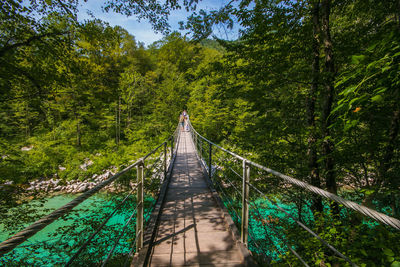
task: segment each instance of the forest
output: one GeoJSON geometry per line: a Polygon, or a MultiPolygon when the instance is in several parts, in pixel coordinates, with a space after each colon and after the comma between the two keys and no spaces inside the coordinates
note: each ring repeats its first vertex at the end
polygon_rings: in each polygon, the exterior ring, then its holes
{"type": "MultiPolygon", "coordinates": [[[[170,135],[176,128],[180,112],[186,108],[195,129],[207,138],[226,148],[263,165],[339,195],[348,195],[370,208],[385,211],[389,215],[400,219],[400,0],[290,0],[231,1],[216,11],[196,10],[197,1],[142,1],[114,0],[104,1],[104,9],[128,15],[134,14],[150,21],[155,29],[164,33],[164,38],[148,46],[135,39],[134,34],[96,18],[78,22],[76,15],[79,1],[5,0],[0,5],[0,213],[21,202],[21,197],[32,180],[56,178],[63,180],[90,180],[93,175],[114,167],[118,169],[143,155],[170,135]],[[168,29],[168,13],[181,7],[193,12],[181,26],[188,34],[168,29]],[[234,23],[240,25],[240,37],[236,40],[224,40],[213,36],[212,27],[219,24],[231,29],[234,23]],[[84,169],[79,166],[90,160],[92,164],[84,169]]],[[[367,256],[365,252],[348,250],[354,259],[366,257],[365,266],[400,266],[400,246],[390,231],[365,242],[364,247],[380,242],[380,254],[367,256]]],[[[314,197],[311,210],[316,213],[324,211],[322,200],[314,197]]],[[[335,244],[346,249],[352,242],[344,237],[335,244]]],[[[308,255],[312,259],[321,262],[322,255],[308,255]]],[[[363,227],[355,226],[354,235],[361,234],[363,227]]]]}

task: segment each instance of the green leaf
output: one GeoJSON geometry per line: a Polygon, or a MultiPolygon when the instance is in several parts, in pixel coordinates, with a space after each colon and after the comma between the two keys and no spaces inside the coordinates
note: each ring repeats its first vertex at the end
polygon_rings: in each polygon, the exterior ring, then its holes
{"type": "Polygon", "coordinates": [[[380,94],[385,92],[387,89],[388,88],[384,88],[380,87],[374,90],[374,91],[376,94],[380,94]]]}
{"type": "Polygon", "coordinates": [[[334,113],[339,110],[345,105],[343,104],[338,105],[336,108],[335,107],[332,111],[332,113],[334,113]]]}
{"type": "Polygon", "coordinates": [[[365,57],[365,55],[353,55],[351,61],[352,59],[352,63],[355,64],[359,64],[361,60],[362,61],[365,57]]]}
{"type": "Polygon", "coordinates": [[[351,86],[353,87],[349,87],[342,91],[339,95],[343,95],[346,96],[350,93],[354,92],[357,87],[355,86],[351,86]]]}
{"type": "Polygon", "coordinates": [[[359,100],[360,98],[357,97],[357,98],[352,99],[349,103],[350,107],[351,107],[353,103],[359,100]]]}
{"type": "Polygon", "coordinates": [[[383,97],[381,95],[377,95],[371,98],[372,103],[373,102],[379,102],[383,100],[383,97]]]}
{"type": "Polygon", "coordinates": [[[367,257],[368,255],[364,249],[361,249],[360,251],[362,255],[363,255],[367,257]]]}
{"type": "Polygon", "coordinates": [[[383,252],[384,252],[385,255],[390,256],[394,256],[394,254],[392,250],[388,248],[384,248],[383,252]]]}
{"type": "Polygon", "coordinates": [[[354,127],[358,124],[358,120],[348,120],[350,121],[346,121],[346,123],[344,127],[345,132],[346,131],[354,127]]]}
{"type": "Polygon", "coordinates": [[[376,64],[380,62],[377,61],[373,61],[373,62],[367,65],[366,70],[368,71],[369,70],[376,65],[378,65],[376,64]]]}
{"type": "Polygon", "coordinates": [[[391,267],[400,267],[400,262],[398,261],[394,261],[391,265],[391,267]]]}
{"type": "Polygon", "coordinates": [[[377,42],[373,44],[367,48],[367,51],[371,51],[374,50],[378,43],[377,42]]]}

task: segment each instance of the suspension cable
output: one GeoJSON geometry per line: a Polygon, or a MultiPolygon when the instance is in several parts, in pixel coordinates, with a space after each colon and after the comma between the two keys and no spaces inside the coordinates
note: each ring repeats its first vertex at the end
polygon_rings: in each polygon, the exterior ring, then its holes
{"type": "Polygon", "coordinates": [[[101,230],[105,225],[113,216],[116,212],[118,210],[122,207],[122,206],[128,199],[135,190],[136,192],[137,187],[137,185],[123,200],[122,202],[118,204],[116,208],[109,214],[103,222],[96,230],[85,242],[79,249],[69,260],[65,266],[69,266],[80,254],[89,244],[92,240],[101,230]]]}
{"type": "Polygon", "coordinates": [[[257,188],[250,183],[246,183],[255,190],[262,196],[269,201],[280,210],[285,213],[285,215],[289,217],[297,223],[298,225],[309,233],[330,249],[337,255],[349,263],[353,266],[357,266],[357,265],[353,263],[350,259],[341,253],[335,248],[326,241],[320,237],[320,236],[294,217],[284,209],[278,205],[275,201],[268,197],[257,188]]]}
{"type": "MultiPolygon", "coordinates": [[[[222,193],[224,194],[225,198],[227,198],[228,199],[231,206],[233,209],[233,205],[232,202],[225,192],[222,190],[223,188],[218,184],[217,184],[221,189],[221,194],[222,193]]],[[[241,196],[242,194],[237,188],[231,181],[229,178],[225,177],[228,181],[234,188],[236,192],[237,193],[241,196]]],[[[270,240],[271,243],[275,248],[279,255],[282,255],[278,248],[270,238],[268,235],[264,235],[270,240]]],[[[251,236],[249,231],[249,234],[253,240],[257,247],[259,247],[263,253],[263,257],[265,258],[265,253],[260,247],[256,241],[255,238],[251,236]]],[[[239,221],[240,219],[240,217],[234,208],[233,210],[238,219],[239,221]]],[[[305,262],[300,258],[299,260],[303,262],[305,262]]],[[[251,224],[249,224],[251,228],[253,228],[251,224]]],[[[297,253],[293,253],[299,257],[297,253]]],[[[265,228],[263,229],[267,232],[265,228]]],[[[224,173],[223,170],[222,172],[224,173]]]]}
{"type": "Polygon", "coordinates": [[[230,151],[212,142],[201,135],[196,131],[189,120],[189,123],[192,131],[201,139],[221,150],[240,160],[245,160],[248,164],[265,171],[278,177],[289,183],[321,196],[325,198],[329,199],[343,205],[364,215],[377,221],[394,228],[400,231],[400,220],[397,219],[372,209],[343,198],[334,194],[317,187],[311,185],[289,176],[283,174],[279,172],[266,167],[249,160],[230,151]]]}
{"type": "Polygon", "coordinates": [[[128,266],[129,262],[129,259],[133,256],[133,252],[135,247],[135,244],[138,238],[140,233],[142,232],[140,231],[137,233],[136,234],[135,240],[132,243],[132,245],[127,257],[124,263],[124,267],[128,266]]]}
{"type": "MultiPolygon", "coordinates": [[[[112,248],[108,254],[106,259],[103,262],[101,266],[102,267],[104,267],[110,258],[119,242],[119,241],[124,233],[125,228],[126,228],[134,216],[136,211],[137,211],[138,205],[137,205],[135,209],[132,213],[132,214],[128,220],[123,227],[119,235],[115,238],[113,247],[112,248]]],[[[137,234],[136,235],[137,237],[137,234]]]]}
{"type": "MultiPolygon", "coordinates": [[[[146,155],[116,174],[87,191],[82,194],[68,203],[35,222],[23,230],[17,233],[10,238],[0,243],[0,256],[5,254],[12,250],[20,244],[24,242],[29,238],[65,214],[71,211],[75,207],[102,189],[133,168],[137,166],[151,155],[155,153],[158,149],[164,145],[172,138],[172,136],[152,150],[146,155]]],[[[175,138],[177,130],[176,129],[173,135],[175,138]]],[[[179,131],[178,134],[179,137],[179,131]]]]}
{"type": "MultiPolygon", "coordinates": [[[[304,266],[309,266],[295,250],[286,242],[284,238],[281,237],[282,241],[285,245],[300,261],[304,266]]],[[[263,219],[257,207],[254,202],[255,201],[251,201],[249,204],[253,206],[255,209],[258,215],[257,215],[260,220],[263,221],[263,219]]],[[[268,225],[273,232],[274,230],[275,235],[279,236],[279,234],[276,230],[275,228],[271,227],[269,222],[267,221],[265,221],[268,225]]],[[[265,232],[267,233],[267,231],[264,224],[262,223],[261,223],[263,227],[265,232]]]]}

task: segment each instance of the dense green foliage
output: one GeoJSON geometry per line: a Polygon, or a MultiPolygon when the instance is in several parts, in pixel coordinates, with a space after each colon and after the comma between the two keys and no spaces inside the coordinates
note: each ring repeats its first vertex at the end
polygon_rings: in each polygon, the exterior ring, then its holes
{"type": "MultiPolygon", "coordinates": [[[[361,0],[255,1],[233,1],[219,11],[194,13],[182,27],[191,30],[193,39],[200,39],[210,35],[213,23],[241,24],[241,38],[235,41],[211,40],[191,41],[175,32],[146,48],[121,27],[111,27],[99,20],[78,23],[74,17],[76,2],[71,0],[62,5],[45,1],[27,8],[10,0],[1,5],[0,72],[0,182],[7,180],[24,183],[32,179],[57,175],[64,179],[85,179],[111,166],[120,166],[138,157],[170,134],[176,125],[178,113],[187,107],[193,125],[200,133],[234,151],[267,166],[333,192],[344,195],[400,219],[400,141],[398,136],[400,121],[400,1],[361,0]],[[78,167],[88,158],[95,162],[85,171],[78,167]],[[44,17],[40,21],[33,15],[36,11],[44,17]]],[[[314,218],[314,228],[324,231],[324,224],[334,225],[329,231],[346,233],[339,237],[328,232],[322,234],[361,264],[398,266],[400,259],[391,253],[400,249],[388,247],[396,237],[387,229],[372,237],[374,230],[363,225],[360,218],[345,217],[352,221],[340,225],[334,218],[341,210],[333,204],[324,219],[314,218]],[[360,242],[367,246],[379,243],[375,257],[361,249],[360,242]]],[[[165,6],[156,1],[142,7],[135,1],[109,0],[106,7],[125,14],[139,14],[150,19],[156,29],[166,29],[169,10],[178,8],[180,1],[166,1],[165,6]]],[[[324,251],[304,256],[318,264],[342,264],[324,251]]],[[[308,195],[312,213],[321,214],[323,206],[321,200],[308,195]]],[[[305,238],[298,248],[313,252],[315,243],[305,238]]],[[[267,190],[267,179],[260,174],[257,185],[267,190]]],[[[299,191],[286,193],[294,199],[305,196],[299,191]]],[[[191,10],[197,1],[184,1],[183,6],[191,10]]]]}
{"type": "MultiPolygon", "coordinates": [[[[135,41],[134,37],[119,27],[111,27],[102,21],[96,20],[79,23],[61,13],[46,13],[42,19],[47,22],[39,26],[44,35],[36,28],[22,29],[27,37],[12,33],[2,35],[1,40],[2,51],[0,72],[1,88],[0,110],[2,118],[0,122],[1,155],[0,168],[0,181],[11,180],[21,184],[33,179],[57,175],[64,179],[83,179],[112,166],[119,166],[137,158],[172,133],[176,125],[177,118],[189,97],[188,81],[193,78],[186,73],[200,62],[204,56],[199,46],[191,45],[177,34],[173,34],[146,49],[135,41]],[[86,172],[78,168],[86,159],[91,159],[94,163],[86,172]],[[18,47],[8,48],[19,41],[17,37],[26,43],[18,47]],[[54,36],[43,36],[55,30],[61,35],[54,36]],[[39,37],[29,42],[29,38],[39,37]]],[[[26,20],[16,19],[11,27],[19,28],[28,27],[26,20]]],[[[25,10],[21,7],[20,16],[25,10]]],[[[2,12],[3,17],[8,12],[2,12]]]]}

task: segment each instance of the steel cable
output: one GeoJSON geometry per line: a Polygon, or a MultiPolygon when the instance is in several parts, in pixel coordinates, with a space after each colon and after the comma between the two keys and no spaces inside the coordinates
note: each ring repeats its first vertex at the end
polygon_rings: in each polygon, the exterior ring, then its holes
{"type": "MultiPolygon", "coordinates": [[[[242,196],[242,194],[238,188],[234,185],[230,179],[225,176],[225,177],[233,188],[235,189],[236,193],[242,196]]],[[[265,253],[260,247],[256,241],[256,239],[249,233],[249,234],[256,245],[263,253],[264,259],[266,255],[265,253]]],[[[268,238],[275,248],[275,251],[277,251],[279,255],[282,255],[278,248],[270,238],[270,237],[266,235],[267,239],[268,238]]],[[[221,191],[228,200],[229,200],[231,207],[233,207],[232,201],[230,199],[223,191],[221,191]]],[[[233,210],[238,219],[242,218],[238,215],[238,214],[234,208],[233,210]]],[[[239,176],[233,169],[231,169],[235,174],[239,176]]],[[[249,224],[251,228],[253,227],[251,226],[253,225],[249,224]]],[[[222,171],[224,175],[226,174],[222,171]]],[[[222,189],[222,188],[220,185],[219,187],[222,189]]],[[[265,227],[264,230],[266,231],[265,227]]],[[[220,157],[219,160],[221,160],[220,157]]],[[[301,259],[300,259],[301,261],[303,260],[301,259]]],[[[228,167],[230,168],[229,165],[228,167]]]]}
{"type": "Polygon", "coordinates": [[[136,236],[135,239],[132,244],[133,244],[124,263],[124,267],[126,267],[128,265],[129,261],[129,259],[133,256],[133,252],[135,247],[135,244],[138,238],[140,233],[142,232],[140,230],[137,234],[136,232],[136,236]]]}
{"type": "MultiPolygon", "coordinates": [[[[137,188],[137,185],[123,200],[122,202],[117,205],[117,206],[113,211],[113,212],[108,215],[102,223],[96,230],[85,242],[78,250],[69,260],[65,266],[69,266],[80,254],[88,245],[92,240],[101,230],[105,225],[113,216],[118,209],[126,202],[129,197],[137,188]]],[[[137,209],[137,208],[138,207],[134,208],[137,209]]]]}
{"type": "MultiPolygon", "coordinates": [[[[300,261],[304,266],[309,266],[301,257],[298,253],[294,250],[284,241],[283,240],[284,243],[288,248],[300,261]]],[[[233,186],[233,187],[237,193],[241,196],[242,194],[239,190],[232,182],[228,177],[224,176],[228,181],[231,186],[233,186]]],[[[230,201],[230,205],[233,207],[232,203],[231,203],[230,199],[224,191],[221,185],[218,184],[220,183],[214,183],[221,189],[221,193],[223,193],[226,198],[230,201]]],[[[278,254],[282,255],[272,240],[268,237],[270,241],[273,245],[278,253],[278,254]]],[[[242,178],[238,173],[229,166],[227,167],[235,174],[239,177],[242,178]]],[[[255,207],[259,215],[258,218],[260,218],[262,221],[262,218],[259,213],[257,207],[255,207]]],[[[274,228],[270,227],[275,233],[277,235],[278,235],[277,231],[274,228]]],[[[233,209],[233,210],[238,218],[240,218],[235,209],[233,209]]],[[[264,224],[262,224],[264,228],[265,232],[266,230],[264,224]]],[[[263,254],[265,257],[265,253],[263,250],[263,254]]],[[[221,162],[221,158],[219,157],[218,158],[221,162]]],[[[254,242],[256,242],[254,238],[253,237],[254,242]]],[[[246,202],[250,204],[252,203],[246,202]]]]}
{"type": "MultiPolygon", "coordinates": [[[[282,241],[285,245],[300,261],[304,266],[309,266],[295,250],[290,246],[288,244],[284,239],[284,238],[281,237],[282,241]]],[[[263,219],[257,207],[254,202],[255,201],[252,201],[248,203],[253,206],[257,212],[259,220],[260,218],[263,223],[263,219]]],[[[280,235],[276,230],[275,228],[271,227],[269,222],[267,221],[265,221],[268,225],[273,232],[274,230],[274,232],[276,236],[280,236],[280,235]]],[[[264,224],[262,223],[261,223],[266,233],[267,233],[267,231],[264,224]]]]}
{"type": "Polygon", "coordinates": [[[248,182],[249,186],[250,186],[266,199],[269,201],[280,210],[285,213],[285,215],[289,217],[293,220],[302,228],[308,232],[336,254],[337,255],[349,263],[353,266],[357,266],[357,265],[353,263],[350,259],[341,253],[335,248],[326,241],[320,237],[320,236],[305,225],[301,222],[296,219],[289,213],[284,209],[278,205],[275,201],[267,197],[267,196],[254,186],[248,182]]]}
{"type": "Polygon", "coordinates": [[[138,207],[137,205],[135,209],[132,213],[132,214],[128,220],[123,227],[119,235],[115,238],[114,243],[114,245],[108,254],[106,259],[103,262],[101,266],[102,267],[104,267],[106,263],[107,263],[115,249],[118,244],[121,237],[124,233],[125,228],[126,228],[132,219],[135,214],[135,210],[136,212],[138,207]]]}
{"type": "Polygon", "coordinates": [[[146,159],[151,155],[157,151],[160,147],[164,145],[167,141],[165,141],[150,152],[146,155],[116,174],[89,190],[84,193],[60,208],[52,212],[51,213],[35,222],[23,230],[17,233],[10,238],[0,243],[0,256],[1,256],[12,250],[20,244],[26,241],[30,237],[34,235],[41,230],[65,214],[71,211],[75,207],[93,195],[106,186],[111,183],[146,159]]]}
{"type": "Polygon", "coordinates": [[[263,170],[280,178],[291,184],[295,185],[299,187],[307,190],[323,197],[334,201],[347,207],[384,224],[392,227],[400,231],[400,220],[397,219],[377,211],[343,198],[334,194],[296,179],[251,161],[228,150],[212,142],[199,134],[193,127],[189,120],[189,124],[193,132],[201,139],[223,151],[235,157],[240,160],[244,161],[248,164],[263,170]]]}

